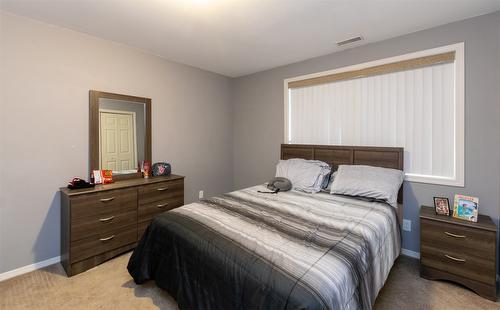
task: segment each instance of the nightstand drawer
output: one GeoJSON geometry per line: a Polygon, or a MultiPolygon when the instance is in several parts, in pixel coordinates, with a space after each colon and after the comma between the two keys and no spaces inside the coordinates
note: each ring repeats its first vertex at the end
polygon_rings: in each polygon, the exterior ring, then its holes
{"type": "Polygon", "coordinates": [[[484,230],[471,228],[454,224],[450,224],[426,219],[421,219],[421,241],[422,245],[431,245],[439,249],[459,251],[466,254],[483,258],[488,260],[495,261],[494,245],[496,241],[496,236],[495,232],[484,230]]]}
{"type": "Polygon", "coordinates": [[[440,270],[481,282],[490,285],[495,285],[496,277],[495,266],[496,262],[491,260],[472,255],[462,252],[454,250],[441,248],[437,245],[433,246],[426,244],[421,244],[421,264],[440,270]]]}

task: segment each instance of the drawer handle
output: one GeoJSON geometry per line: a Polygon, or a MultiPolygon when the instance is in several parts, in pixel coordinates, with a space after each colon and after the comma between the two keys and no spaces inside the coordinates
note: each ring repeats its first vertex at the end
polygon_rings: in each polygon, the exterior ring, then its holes
{"type": "Polygon", "coordinates": [[[100,241],[104,241],[102,242],[107,241],[108,241],[114,238],[115,236],[116,235],[112,235],[112,236],[104,238],[101,238],[100,241]]]}
{"type": "Polygon", "coordinates": [[[111,201],[115,199],[115,197],[112,197],[108,198],[103,198],[99,200],[102,202],[107,202],[111,201]]]}
{"type": "Polygon", "coordinates": [[[158,204],[157,207],[159,208],[163,208],[169,205],[167,204],[169,203],[166,203],[162,204],[158,204]]]}
{"type": "Polygon", "coordinates": [[[454,260],[452,261],[462,262],[466,262],[466,259],[461,258],[457,258],[446,254],[444,256],[449,259],[454,260]]]}
{"type": "Polygon", "coordinates": [[[160,188],[157,188],[157,191],[163,191],[168,190],[168,187],[164,187],[160,188]]]}
{"type": "Polygon", "coordinates": [[[104,222],[108,222],[112,221],[115,217],[116,216],[110,216],[112,217],[104,218],[99,219],[99,221],[104,222]]]}
{"type": "Polygon", "coordinates": [[[459,235],[447,232],[446,230],[444,233],[449,236],[457,238],[465,238],[467,237],[463,235],[459,235]]]}

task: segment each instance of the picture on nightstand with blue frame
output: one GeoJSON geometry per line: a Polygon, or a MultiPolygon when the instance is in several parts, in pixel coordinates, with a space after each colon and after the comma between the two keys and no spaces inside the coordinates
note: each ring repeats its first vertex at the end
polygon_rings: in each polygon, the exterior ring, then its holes
{"type": "Polygon", "coordinates": [[[478,218],[478,213],[479,199],[476,197],[461,195],[457,194],[455,195],[454,204],[453,217],[456,218],[470,221],[477,222],[478,218]]]}

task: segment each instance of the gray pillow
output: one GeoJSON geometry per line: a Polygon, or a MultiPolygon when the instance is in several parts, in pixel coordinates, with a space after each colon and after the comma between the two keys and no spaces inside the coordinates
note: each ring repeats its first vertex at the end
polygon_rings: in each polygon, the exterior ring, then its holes
{"type": "Polygon", "coordinates": [[[385,168],[360,165],[340,165],[332,184],[330,194],[336,194],[366,197],[384,201],[397,208],[397,198],[399,189],[404,179],[404,172],[400,170],[385,168]]]}
{"type": "Polygon", "coordinates": [[[307,160],[295,158],[294,159],[284,160],[280,160],[276,168],[276,177],[283,177],[288,179],[292,182],[293,189],[310,193],[315,193],[321,191],[321,184],[325,176],[330,170],[329,165],[321,161],[313,160],[307,160]]]}

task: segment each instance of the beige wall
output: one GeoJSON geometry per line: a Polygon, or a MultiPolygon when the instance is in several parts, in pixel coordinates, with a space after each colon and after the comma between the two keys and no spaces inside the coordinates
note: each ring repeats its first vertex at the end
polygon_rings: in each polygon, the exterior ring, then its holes
{"type": "Polygon", "coordinates": [[[232,155],[230,79],[216,74],[167,61],[132,48],[13,15],[1,14],[1,46],[0,163],[0,273],[59,255],[59,200],[58,189],[74,176],[86,177],[88,165],[88,91],[92,89],[152,98],[153,161],[169,161],[175,174],[186,175],[186,202],[197,200],[197,190],[205,189],[205,195],[218,194],[229,190],[232,185],[232,155]]]}

